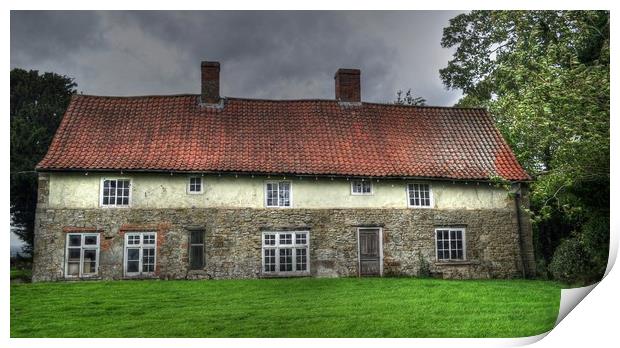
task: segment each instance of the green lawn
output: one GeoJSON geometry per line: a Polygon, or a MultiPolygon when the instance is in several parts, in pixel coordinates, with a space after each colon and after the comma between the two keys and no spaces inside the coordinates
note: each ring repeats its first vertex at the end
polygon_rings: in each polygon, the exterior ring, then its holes
{"type": "Polygon", "coordinates": [[[561,285],[545,281],[507,280],[461,281],[407,278],[325,279],[304,278],[295,279],[220,280],[216,281],[130,281],[11,284],[11,337],[514,337],[540,334],[552,328],[558,313],[561,285]]]}

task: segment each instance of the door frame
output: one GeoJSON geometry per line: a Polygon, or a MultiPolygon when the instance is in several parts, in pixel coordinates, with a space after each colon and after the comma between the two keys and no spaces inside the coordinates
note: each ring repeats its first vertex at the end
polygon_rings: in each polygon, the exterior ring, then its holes
{"type": "Polygon", "coordinates": [[[379,230],[379,268],[380,272],[379,276],[382,277],[383,275],[383,227],[357,227],[356,231],[357,243],[358,268],[358,277],[361,277],[361,270],[360,245],[360,241],[359,236],[361,230],[379,230]]]}

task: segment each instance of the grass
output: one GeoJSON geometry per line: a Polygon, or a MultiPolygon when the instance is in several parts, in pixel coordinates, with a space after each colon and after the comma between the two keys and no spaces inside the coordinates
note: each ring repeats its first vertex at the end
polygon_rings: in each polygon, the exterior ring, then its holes
{"type": "Polygon", "coordinates": [[[352,278],[330,279],[293,279],[221,280],[215,281],[132,281],[11,284],[11,337],[514,337],[536,335],[552,329],[558,313],[561,285],[548,281],[502,280],[465,281],[405,278],[352,278]]]}

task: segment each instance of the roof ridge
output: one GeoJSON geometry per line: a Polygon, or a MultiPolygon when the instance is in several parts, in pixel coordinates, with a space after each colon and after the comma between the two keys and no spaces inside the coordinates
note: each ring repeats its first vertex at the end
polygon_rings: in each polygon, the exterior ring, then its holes
{"type": "MultiPolygon", "coordinates": [[[[320,102],[340,103],[342,102],[334,99],[311,98],[307,99],[296,98],[292,99],[277,99],[261,98],[239,97],[231,97],[223,96],[222,99],[236,101],[246,101],[269,102],[279,103],[294,102],[320,102]]],[[[199,97],[200,94],[185,93],[179,94],[161,94],[124,96],[84,94],[80,93],[73,96],[80,97],[102,98],[125,99],[156,98],[179,97],[199,97]]],[[[487,111],[487,109],[482,107],[440,106],[442,105],[411,105],[391,103],[371,102],[362,101],[361,105],[370,105],[395,107],[410,108],[431,108],[471,110],[478,110],[487,111]]]]}

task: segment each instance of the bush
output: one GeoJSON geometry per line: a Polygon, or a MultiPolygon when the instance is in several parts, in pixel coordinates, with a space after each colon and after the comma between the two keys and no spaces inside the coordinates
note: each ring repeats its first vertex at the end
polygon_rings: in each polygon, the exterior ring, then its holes
{"type": "Polygon", "coordinates": [[[424,257],[420,251],[418,251],[418,276],[422,278],[427,278],[431,276],[430,263],[424,257]]]}
{"type": "Polygon", "coordinates": [[[577,238],[569,238],[562,241],[555,251],[551,262],[549,265],[549,270],[555,279],[568,283],[578,285],[586,285],[591,279],[591,266],[590,257],[582,245],[577,238]]]}
{"type": "Polygon", "coordinates": [[[598,280],[602,279],[607,266],[609,254],[610,223],[609,216],[609,212],[597,212],[591,216],[582,228],[582,232],[579,239],[584,249],[588,254],[592,264],[591,268],[592,278],[598,280]]]}

